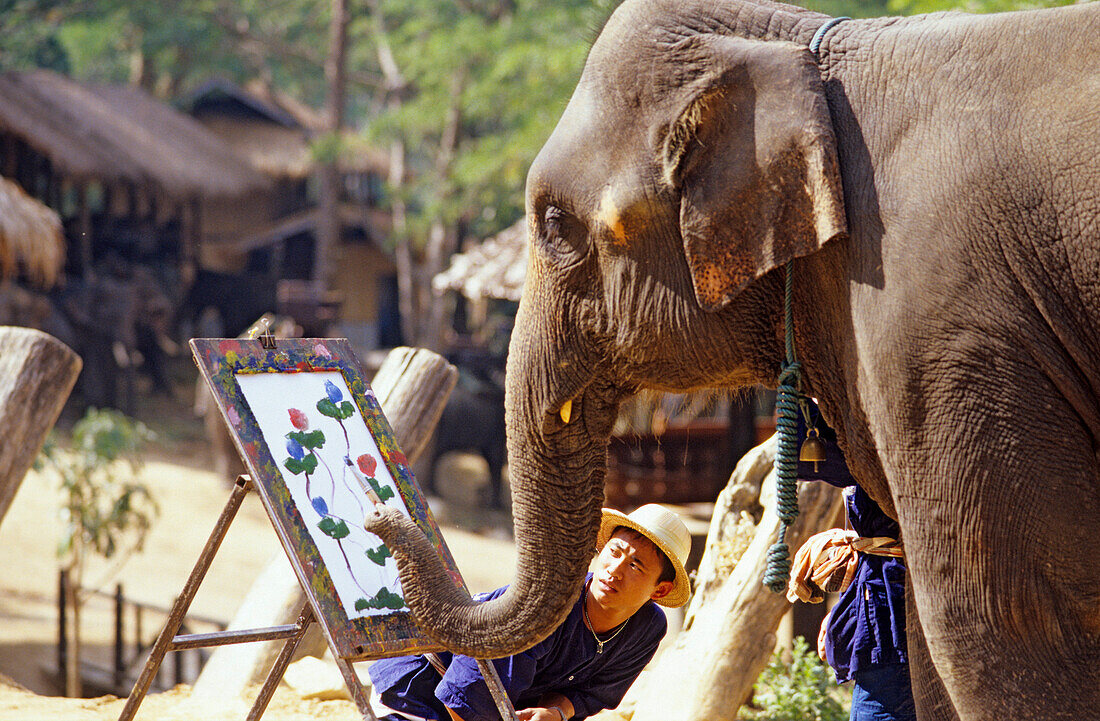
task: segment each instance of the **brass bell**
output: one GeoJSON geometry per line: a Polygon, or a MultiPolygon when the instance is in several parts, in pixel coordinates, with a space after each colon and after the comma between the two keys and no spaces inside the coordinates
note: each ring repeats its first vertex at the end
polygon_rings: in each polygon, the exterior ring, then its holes
{"type": "Polygon", "coordinates": [[[826,460],[825,447],[825,443],[818,437],[819,433],[816,428],[811,428],[807,433],[807,437],[800,449],[799,457],[799,461],[808,462],[812,462],[814,466],[814,472],[818,473],[818,463],[826,460]]]}

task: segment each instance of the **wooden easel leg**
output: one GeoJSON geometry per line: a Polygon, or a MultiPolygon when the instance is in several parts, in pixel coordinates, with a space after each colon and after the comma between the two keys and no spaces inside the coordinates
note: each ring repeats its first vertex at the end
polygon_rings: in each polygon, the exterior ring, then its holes
{"type": "Polygon", "coordinates": [[[351,662],[342,658],[337,658],[336,663],[342,674],[346,685],[356,705],[365,721],[377,721],[369,702],[369,697],[353,668],[351,662]]]}
{"type": "Polygon", "coordinates": [[[249,476],[238,476],[230,497],[195,565],[184,588],[175,602],[164,627],[150,651],[149,657],[141,674],[135,683],[118,721],[131,721],[148,691],[200,585],[230,525],[252,485],[249,476]]]}
{"type": "Polygon", "coordinates": [[[495,667],[490,660],[478,659],[477,664],[480,671],[501,716],[504,721],[517,721],[516,713],[497,672],[495,667]]]}
{"type": "Polygon", "coordinates": [[[315,617],[308,600],[300,612],[297,624],[301,629],[296,635],[286,640],[282,650],[271,668],[255,702],[247,717],[247,721],[258,721],[264,712],[285,672],[295,651],[315,617]]]}

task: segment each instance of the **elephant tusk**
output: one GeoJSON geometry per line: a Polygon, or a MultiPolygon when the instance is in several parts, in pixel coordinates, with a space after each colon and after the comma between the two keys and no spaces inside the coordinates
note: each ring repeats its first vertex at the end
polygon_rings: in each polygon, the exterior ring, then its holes
{"type": "Polygon", "coordinates": [[[572,401],[568,399],[562,406],[559,413],[562,420],[564,424],[569,424],[571,417],[571,413],[572,401]]]}

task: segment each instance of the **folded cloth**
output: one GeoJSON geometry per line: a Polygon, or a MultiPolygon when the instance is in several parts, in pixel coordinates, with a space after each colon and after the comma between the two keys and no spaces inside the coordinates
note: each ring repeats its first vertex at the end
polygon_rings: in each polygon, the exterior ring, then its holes
{"type": "Polygon", "coordinates": [[[855,531],[834,528],[814,535],[804,543],[795,556],[786,598],[792,602],[799,600],[810,603],[821,603],[826,593],[844,591],[854,578],[858,561],[858,553],[866,553],[903,558],[903,550],[899,540],[888,537],[861,538],[855,531]]]}

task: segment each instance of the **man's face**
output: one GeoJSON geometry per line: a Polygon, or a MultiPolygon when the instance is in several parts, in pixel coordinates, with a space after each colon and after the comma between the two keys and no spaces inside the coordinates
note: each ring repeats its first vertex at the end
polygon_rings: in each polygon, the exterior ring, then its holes
{"type": "Polygon", "coordinates": [[[661,553],[653,543],[644,536],[629,529],[619,528],[597,556],[590,591],[595,601],[601,606],[608,609],[626,610],[632,613],[641,607],[648,600],[661,598],[672,590],[673,584],[668,581],[657,583],[662,571],[661,553]]]}

